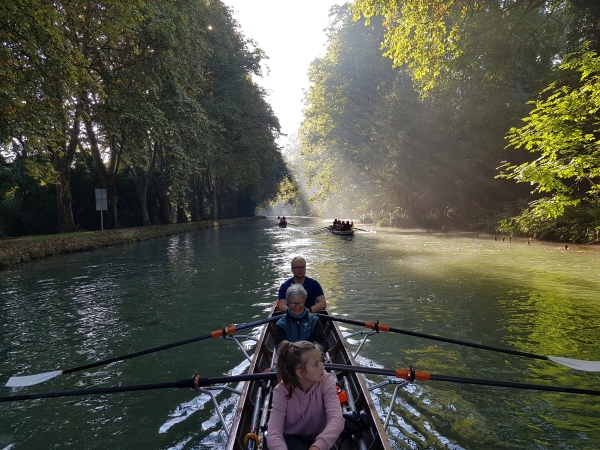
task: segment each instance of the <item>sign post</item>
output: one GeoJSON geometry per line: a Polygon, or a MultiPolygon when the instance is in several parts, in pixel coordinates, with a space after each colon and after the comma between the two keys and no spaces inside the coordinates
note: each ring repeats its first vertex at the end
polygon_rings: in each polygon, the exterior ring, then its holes
{"type": "Polygon", "coordinates": [[[101,223],[101,229],[103,232],[103,215],[102,211],[106,211],[107,209],[107,196],[106,189],[95,189],[96,209],[98,211],[100,211],[101,223]]]}

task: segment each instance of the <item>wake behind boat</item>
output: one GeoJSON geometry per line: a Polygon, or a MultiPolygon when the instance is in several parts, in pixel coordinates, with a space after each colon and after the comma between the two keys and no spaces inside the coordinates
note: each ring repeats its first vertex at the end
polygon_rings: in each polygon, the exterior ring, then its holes
{"type": "MultiPolygon", "coordinates": [[[[277,381],[256,380],[245,383],[236,410],[225,450],[269,449],[265,438],[265,432],[269,417],[272,390],[277,381]]],[[[380,450],[387,450],[392,448],[379,418],[365,382],[361,376],[354,372],[339,371],[333,374],[342,389],[339,395],[341,408],[348,413],[355,411],[361,414],[364,430],[343,442],[341,450],[359,449],[380,450]]],[[[271,369],[274,357],[274,343],[275,321],[267,323],[257,344],[248,373],[262,373],[271,369]]],[[[330,363],[344,365],[357,366],[344,338],[336,323],[330,320],[322,320],[324,330],[330,346],[328,357],[330,363]]],[[[273,307],[269,317],[282,314],[273,307]]],[[[327,314],[323,310],[320,314],[327,314]]]]}

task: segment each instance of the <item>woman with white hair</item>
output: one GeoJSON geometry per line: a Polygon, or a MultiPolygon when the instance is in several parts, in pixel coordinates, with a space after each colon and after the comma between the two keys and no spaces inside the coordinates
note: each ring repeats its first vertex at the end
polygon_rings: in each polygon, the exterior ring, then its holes
{"type": "Polygon", "coordinates": [[[293,284],[286,290],[286,297],[288,308],[283,316],[276,324],[274,338],[276,349],[283,340],[287,340],[291,342],[302,341],[309,341],[318,343],[325,353],[329,348],[329,343],[326,338],[322,324],[318,317],[313,314],[305,307],[307,296],[307,292],[301,284],[293,284]]]}

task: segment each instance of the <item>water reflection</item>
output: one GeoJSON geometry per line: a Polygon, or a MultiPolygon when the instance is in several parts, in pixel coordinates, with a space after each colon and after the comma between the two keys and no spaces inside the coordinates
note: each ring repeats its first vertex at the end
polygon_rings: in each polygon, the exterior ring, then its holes
{"type": "MultiPolygon", "coordinates": [[[[422,232],[378,229],[376,233],[357,233],[351,240],[323,232],[324,222],[297,219],[286,230],[260,222],[184,234],[147,242],[42,261],[0,273],[0,382],[12,376],[63,369],[200,335],[227,325],[244,323],[262,318],[276,297],[279,284],[290,276],[290,259],[297,254],[307,259],[308,275],[320,281],[332,312],[360,321],[379,321],[394,327],[544,355],[599,360],[600,304],[597,299],[600,277],[598,251],[586,248],[569,252],[557,245],[497,242],[490,237],[428,235],[422,232]]],[[[594,397],[435,382],[412,384],[397,396],[389,432],[397,448],[600,448],[600,408],[594,397]]],[[[207,400],[188,390],[162,391],[0,404],[0,448],[133,448],[164,449],[219,448],[226,439],[207,400]]],[[[600,389],[599,374],[578,372],[556,364],[388,333],[371,336],[361,352],[365,363],[388,368],[403,368],[411,364],[418,370],[445,375],[600,389]]],[[[242,353],[231,343],[217,338],[51,380],[26,390],[30,393],[69,390],[79,387],[108,386],[169,381],[190,377],[196,371],[203,376],[220,376],[243,364],[242,353]]],[[[377,389],[374,399],[382,415],[387,414],[394,387],[377,389]]],[[[221,392],[226,420],[230,420],[236,399],[221,392]]],[[[372,384],[382,378],[367,376],[372,384]]]]}

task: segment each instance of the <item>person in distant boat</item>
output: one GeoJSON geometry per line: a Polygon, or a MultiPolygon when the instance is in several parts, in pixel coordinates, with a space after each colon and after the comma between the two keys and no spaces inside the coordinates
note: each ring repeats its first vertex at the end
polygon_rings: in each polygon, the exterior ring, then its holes
{"type": "Polygon", "coordinates": [[[329,344],[325,335],[322,323],[317,316],[311,314],[305,306],[307,296],[307,292],[301,284],[293,284],[287,289],[286,298],[288,308],[284,316],[277,321],[275,329],[274,338],[275,348],[277,348],[282,341],[287,340],[293,342],[301,340],[315,342],[319,344],[324,352],[328,352],[329,344]]]}
{"type": "Polygon", "coordinates": [[[341,231],[347,231],[351,230],[350,223],[350,221],[345,221],[347,222],[343,222],[343,227],[342,225],[341,231]]]}
{"type": "Polygon", "coordinates": [[[294,284],[299,284],[303,286],[307,293],[306,303],[305,306],[309,312],[314,313],[326,309],[326,299],[321,285],[316,280],[306,276],[306,261],[301,257],[296,256],[292,260],[291,265],[293,276],[280,285],[278,296],[278,305],[280,310],[284,313],[287,311],[288,307],[286,296],[287,291],[290,286],[294,284]]]}
{"type": "Polygon", "coordinates": [[[353,229],[354,229],[354,225],[353,221],[351,221],[350,228],[353,229]]]}
{"type": "Polygon", "coordinates": [[[272,406],[266,439],[269,450],[330,450],[344,429],[345,423],[336,390],[336,383],[334,377],[325,371],[321,358],[321,349],[318,344],[305,341],[292,342],[284,340],[277,350],[277,378],[279,382],[273,391],[272,406]]]}
{"type": "Polygon", "coordinates": [[[335,227],[337,226],[338,222],[338,220],[336,219],[334,219],[332,226],[335,227]]]}

